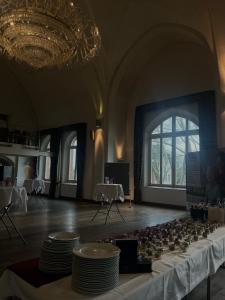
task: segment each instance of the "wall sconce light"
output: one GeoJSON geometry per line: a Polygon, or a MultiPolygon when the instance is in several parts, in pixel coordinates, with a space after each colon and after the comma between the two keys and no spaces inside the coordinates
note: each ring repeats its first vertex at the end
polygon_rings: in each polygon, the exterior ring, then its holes
{"type": "Polygon", "coordinates": [[[122,143],[119,144],[118,142],[115,147],[116,151],[116,157],[117,161],[123,161],[124,159],[124,144],[122,143]]]}
{"type": "Polygon", "coordinates": [[[101,128],[102,126],[102,120],[100,119],[96,119],[96,128],[101,128]]]}
{"type": "Polygon", "coordinates": [[[90,130],[90,139],[94,142],[96,138],[96,132],[97,130],[102,128],[102,119],[96,119],[96,122],[95,129],[90,130]]]}

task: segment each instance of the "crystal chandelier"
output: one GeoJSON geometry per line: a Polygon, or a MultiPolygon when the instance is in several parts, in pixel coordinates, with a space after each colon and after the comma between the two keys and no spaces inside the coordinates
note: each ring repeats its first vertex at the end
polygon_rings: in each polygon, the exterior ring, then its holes
{"type": "Polygon", "coordinates": [[[0,0],[0,46],[4,54],[19,61],[24,62],[34,68],[40,69],[46,67],[61,66],[70,62],[74,61],[81,63],[88,61],[95,56],[101,45],[101,39],[98,28],[95,23],[88,19],[81,10],[76,0],[0,0]]]}

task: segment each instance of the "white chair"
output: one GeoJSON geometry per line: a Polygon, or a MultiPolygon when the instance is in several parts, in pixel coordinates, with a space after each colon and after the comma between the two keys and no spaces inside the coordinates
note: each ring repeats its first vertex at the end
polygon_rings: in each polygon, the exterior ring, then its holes
{"type": "Polygon", "coordinates": [[[10,228],[10,226],[8,225],[6,220],[8,220],[12,228],[15,230],[17,234],[23,242],[25,245],[26,243],[26,242],[22,235],[17,228],[9,214],[10,207],[13,205],[12,198],[12,196],[13,188],[7,188],[3,187],[1,188],[0,189],[0,219],[7,231],[10,237],[11,237],[10,228]]]}

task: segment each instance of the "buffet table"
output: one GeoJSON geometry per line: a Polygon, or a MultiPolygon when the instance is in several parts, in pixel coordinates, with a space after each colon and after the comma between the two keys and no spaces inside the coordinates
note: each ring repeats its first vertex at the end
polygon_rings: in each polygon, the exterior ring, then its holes
{"type": "Polygon", "coordinates": [[[26,282],[13,272],[9,270],[5,271],[0,279],[0,300],[5,299],[10,296],[16,296],[24,300],[44,300],[50,299],[59,300],[63,299],[68,300],[81,299],[116,300],[141,300],[145,299],[156,300],[180,300],[191,291],[203,280],[216,272],[219,267],[225,260],[225,227],[221,227],[211,234],[205,239],[192,243],[188,249],[187,252],[183,253],[176,251],[164,254],[160,260],[153,262],[153,272],[142,274],[121,274],[118,287],[105,294],[98,296],[89,296],[77,293],[71,289],[71,276],[69,276],[41,286],[37,288],[26,282]]]}

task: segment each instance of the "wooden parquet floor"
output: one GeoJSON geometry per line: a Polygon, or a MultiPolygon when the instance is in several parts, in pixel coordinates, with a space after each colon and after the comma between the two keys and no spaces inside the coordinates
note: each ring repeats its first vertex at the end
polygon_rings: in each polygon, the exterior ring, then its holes
{"type": "Polygon", "coordinates": [[[74,231],[80,234],[81,242],[94,241],[103,238],[127,232],[138,228],[142,228],[146,226],[150,226],[184,216],[185,211],[179,210],[159,208],[140,205],[134,205],[130,208],[128,203],[120,204],[119,207],[126,221],[124,224],[116,213],[112,213],[107,225],[104,225],[104,215],[98,215],[92,223],[91,219],[98,207],[96,204],[87,202],[77,202],[70,200],[56,200],[34,197],[28,201],[28,210],[27,214],[22,214],[12,210],[10,213],[16,225],[26,240],[28,245],[24,245],[14,232],[11,239],[3,226],[0,222],[0,267],[19,261],[39,256],[42,241],[47,238],[49,233],[59,231],[74,231]]]}
{"type": "MultiPolygon", "coordinates": [[[[103,238],[125,233],[130,231],[165,222],[185,216],[185,211],[179,210],[140,205],[134,205],[130,208],[128,203],[121,204],[120,209],[126,221],[124,224],[116,213],[112,213],[108,224],[104,225],[104,220],[105,216],[98,215],[94,222],[90,221],[96,211],[97,205],[93,203],[85,202],[79,202],[64,200],[56,200],[34,197],[28,201],[28,210],[27,214],[18,213],[13,209],[10,214],[13,218],[16,225],[27,241],[27,245],[24,245],[20,239],[14,234],[11,239],[0,222],[0,272],[8,265],[23,260],[38,257],[40,252],[40,248],[43,240],[46,239],[49,233],[59,231],[74,231],[80,234],[81,242],[95,241],[103,238]]],[[[225,288],[224,284],[225,276],[225,269],[221,269],[212,277],[212,296],[211,300],[225,300],[225,288]]],[[[204,281],[188,295],[187,300],[206,300],[206,281],[204,281]]]]}

